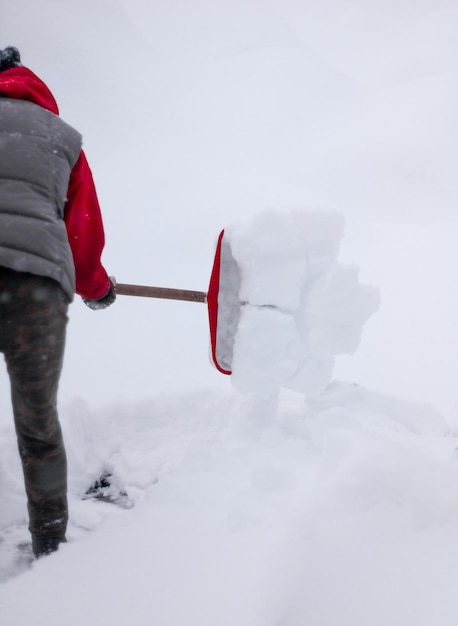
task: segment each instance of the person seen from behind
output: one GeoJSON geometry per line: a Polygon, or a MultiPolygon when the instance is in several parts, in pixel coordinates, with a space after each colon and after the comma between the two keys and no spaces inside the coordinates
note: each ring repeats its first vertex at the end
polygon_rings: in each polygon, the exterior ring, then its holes
{"type": "Polygon", "coordinates": [[[104,309],[116,300],[115,286],[101,263],[104,235],[101,213],[91,172],[82,147],[82,137],[76,130],[62,120],[54,97],[43,81],[22,63],[18,49],[10,46],[0,51],[0,350],[4,355],[10,382],[14,420],[26,491],[33,553],[37,558],[55,551],[65,541],[68,518],[66,454],[57,411],[57,395],[64,354],[68,307],[77,292],[91,309],[104,309]]]}

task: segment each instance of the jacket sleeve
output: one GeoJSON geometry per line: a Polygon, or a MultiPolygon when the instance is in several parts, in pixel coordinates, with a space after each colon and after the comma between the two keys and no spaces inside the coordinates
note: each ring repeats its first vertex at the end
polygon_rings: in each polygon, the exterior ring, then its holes
{"type": "Polygon", "coordinates": [[[110,286],[108,275],[101,263],[101,256],[105,241],[101,213],[93,178],[84,151],[82,151],[71,173],[67,194],[64,216],[70,246],[72,251],[76,276],[76,293],[87,299],[96,299],[102,297],[108,290],[110,286]]]}

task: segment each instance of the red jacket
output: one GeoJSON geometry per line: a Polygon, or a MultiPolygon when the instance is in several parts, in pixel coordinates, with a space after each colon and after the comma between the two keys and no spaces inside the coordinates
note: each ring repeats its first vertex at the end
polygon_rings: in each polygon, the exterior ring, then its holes
{"type": "MultiPolygon", "coordinates": [[[[88,299],[96,299],[101,297],[109,290],[109,281],[107,273],[101,263],[101,256],[105,241],[101,212],[91,172],[83,150],[80,155],[71,173],[67,195],[64,218],[75,267],[76,279],[76,293],[88,299]]],[[[0,91],[10,98],[30,101],[58,115],[59,111],[56,101],[47,86],[30,70],[21,66],[0,72],[0,91]]]]}

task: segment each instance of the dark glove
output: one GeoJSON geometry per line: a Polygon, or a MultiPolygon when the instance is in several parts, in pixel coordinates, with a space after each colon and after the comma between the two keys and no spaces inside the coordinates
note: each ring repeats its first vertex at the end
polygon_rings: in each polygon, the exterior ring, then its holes
{"type": "Polygon", "coordinates": [[[101,297],[97,299],[87,299],[83,297],[83,301],[90,309],[95,310],[105,309],[115,302],[116,296],[116,289],[114,284],[110,278],[110,285],[108,291],[101,297]]]}

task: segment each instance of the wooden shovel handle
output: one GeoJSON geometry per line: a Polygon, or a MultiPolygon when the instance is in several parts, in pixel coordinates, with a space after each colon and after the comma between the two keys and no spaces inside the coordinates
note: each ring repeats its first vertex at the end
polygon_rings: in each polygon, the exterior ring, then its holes
{"type": "Polygon", "coordinates": [[[134,285],[130,284],[116,283],[116,292],[118,295],[122,295],[169,299],[206,303],[207,299],[207,295],[205,292],[188,290],[166,288],[150,286],[134,285]]]}

